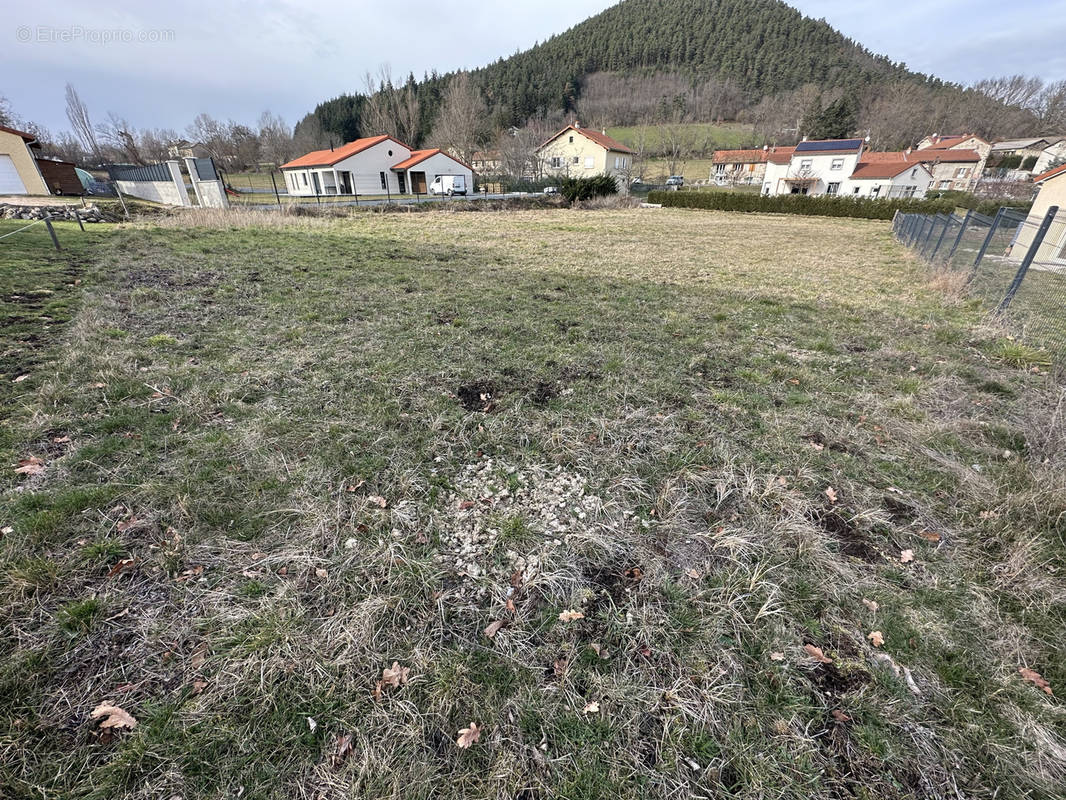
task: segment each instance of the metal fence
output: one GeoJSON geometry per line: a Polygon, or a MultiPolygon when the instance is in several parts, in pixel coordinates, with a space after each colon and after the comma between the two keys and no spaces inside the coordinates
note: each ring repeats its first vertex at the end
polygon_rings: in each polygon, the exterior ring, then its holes
{"type": "Polygon", "coordinates": [[[1017,208],[1001,207],[993,218],[972,211],[958,210],[952,214],[897,214],[892,222],[896,238],[911,249],[936,272],[958,274],[971,295],[982,300],[992,315],[1017,337],[1066,356],[1066,211],[1052,205],[1043,215],[1028,216],[1017,208]]]}
{"type": "Polygon", "coordinates": [[[166,163],[159,163],[145,166],[119,165],[108,165],[107,170],[111,181],[119,180],[124,181],[172,181],[173,179],[166,163]]]}
{"type": "Polygon", "coordinates": [[[203,181],[218,180],[218,174],[212,157],[205,157],[203,158],[194,158],[193,163],[199,179],[203,181]]]}

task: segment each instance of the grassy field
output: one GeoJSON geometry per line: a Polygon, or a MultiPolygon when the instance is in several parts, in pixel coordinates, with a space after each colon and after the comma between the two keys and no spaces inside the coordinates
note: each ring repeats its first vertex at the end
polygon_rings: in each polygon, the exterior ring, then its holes
{"type": "Polygon", "coordinates": [[[1058,798],[1066,781],[1065,608],[1066,464],[1062,378],[1042,356],[981,327],[979,309],[923,279],[921,268],[892,241],[887,223],[662,209],[496,213],[360,214],[342,221],[200,211],[85,234],[60,225],[61,255],[35,234],[0,241],[3,372],[0,574],[0,795],[6,798],[675,798],[1058,798]]]}

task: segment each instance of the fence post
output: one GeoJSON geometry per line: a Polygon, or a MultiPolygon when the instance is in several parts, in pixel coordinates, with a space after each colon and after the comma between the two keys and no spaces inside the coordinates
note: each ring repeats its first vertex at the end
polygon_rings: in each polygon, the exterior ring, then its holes
{"type": "Polygon", "coordinates": [[[59,243],[52,223],[50,214],[46,214],[44,217],[44,221],[47,229],[50,235],[56,250],[59,251],[61,248],[59,243]]]}
{"type": "Polygon", "coordinates": [[[274,176],[274,171],[271,167],[270,174],[274,191],[279,208],[281,207],[280,195],[278,190],[274,176]]]}
{"type": "Polygon", "coordinates": [[[960,230],[945,260],[950,262],[961,242],[965,231],[969,223],[973,213],[972,209],[969,209],[966,214],[961,225],[960,230]]]}
{"type": "Polygon", "coordinates": [[[917,247],[918,243],[925,234],[925,228],[928,221],[928,216],[922,214],[920,218],[921,221],[912,240],[911,240],[910,244],[913,248],[917,247]]]}
{"type": "Polygon", "coordinates": [[[983,258],[987,249],[990,244],[993,237],[1006,210],[1006,207],[1002,206],[999,209],[975,259],[973,266],[975,271],[983,258]]]}
{"type": "Polygon", "coordinates": [[[1043,219],[1025,256],[1005,296],[997,309],[997,313],[1003,313],[1010,305],[1037,254],[1052,223],[1059,210],[1059,206],[1051,206],[1043,219]]]}
{"type": "Polygon", "coordinates": [[[75,220],[79,223],[79,228],[83,231],[85,230],[83,222],[79,212],[76,209],[74,212],[75,220]]]}

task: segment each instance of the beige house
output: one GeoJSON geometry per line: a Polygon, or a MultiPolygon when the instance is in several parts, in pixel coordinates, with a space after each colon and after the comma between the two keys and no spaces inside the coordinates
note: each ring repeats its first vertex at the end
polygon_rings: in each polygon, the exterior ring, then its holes
{"type": "Polygon", "coordinates": [[[575,122],[560,131],[543,143],[536,152],[545,175],[583,177],[607,174],[616,178],[621,192],[628,191],[629,179],[632,173],[634,153],[631,149],[601,132],[583,128],[575,122]]]}
{"type": "Polygon", "coordinates": [[[1058,206],[1060,210],[1045,239],[1037,258],[1043,261],[1060,261],[1066,267],[1066,204],[1066,164],[1034,177],[1034,184],[1038,186],[1038,192],[1025,224],[1019,229],[1017,237],[1012,246],[1010,257],[1020,262],[1028,250],[1037,229],[1052,206],[1058,206]]]}
{"type": "Polygon", "coordinates": [[[992,144],[975,134],[968,134],[946,135],[934,134],[926,137],[918,143],[916,149],[921,150],[929,149],[950,150],[971,150],[977,152],[984,161],[992,150],[992,144]]]}
{"type": "Polygon", "coordinates": [[[32,134],[6,127],[0,125],[0,195],[46,195],[51,194],[41,173],[32,149],[39,149],[36,137],[32,134]]]}

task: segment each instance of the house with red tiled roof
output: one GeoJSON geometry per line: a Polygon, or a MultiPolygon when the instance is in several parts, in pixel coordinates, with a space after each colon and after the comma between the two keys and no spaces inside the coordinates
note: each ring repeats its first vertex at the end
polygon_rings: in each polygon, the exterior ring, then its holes
{"type": "Polygon", "coordinates": [[[710,180],[717,185],[762,185],[765,176],[766,166],[771,156],[781,153],[790,155],[794,148],[790,147],[784,148],[766,146],[756,149],[718,150],[713,154],[710,180]]]}
{"type": "Polygon", "coordinates": [[[473,171],[470,166],[438,149],[414,150],[399,140],[387,134],[355,140],[337,147],[311,152],[280,166],[288,193],[296,196],[341,195],[402,195],[411,193],[424,194],[438,176],[463,175],[467,187],[473,188],[473,171]]]}
{"type": "Polygon", "coordinates": [[[932,172],[923,160],[927,157],[904,152],[884,153],[866,151],[863,139],[803,141],[788,153],[771,153],[768,157],[762,191],[764,195],[796,194],[825,195],[839,195],[868,198],[924,197],[932,181],[932,172]]]}
{"type": "Polygon", "coordinates": [[[608,136],[605,131],[597,131],[583,127],[576,122],[567,126],[546,140],[536,151],[544,174],[557,176],[586,177],[603,174],[615,177],[620,191],[627,192],[632,172],[634,152],[630,148],[608,136]]]}

